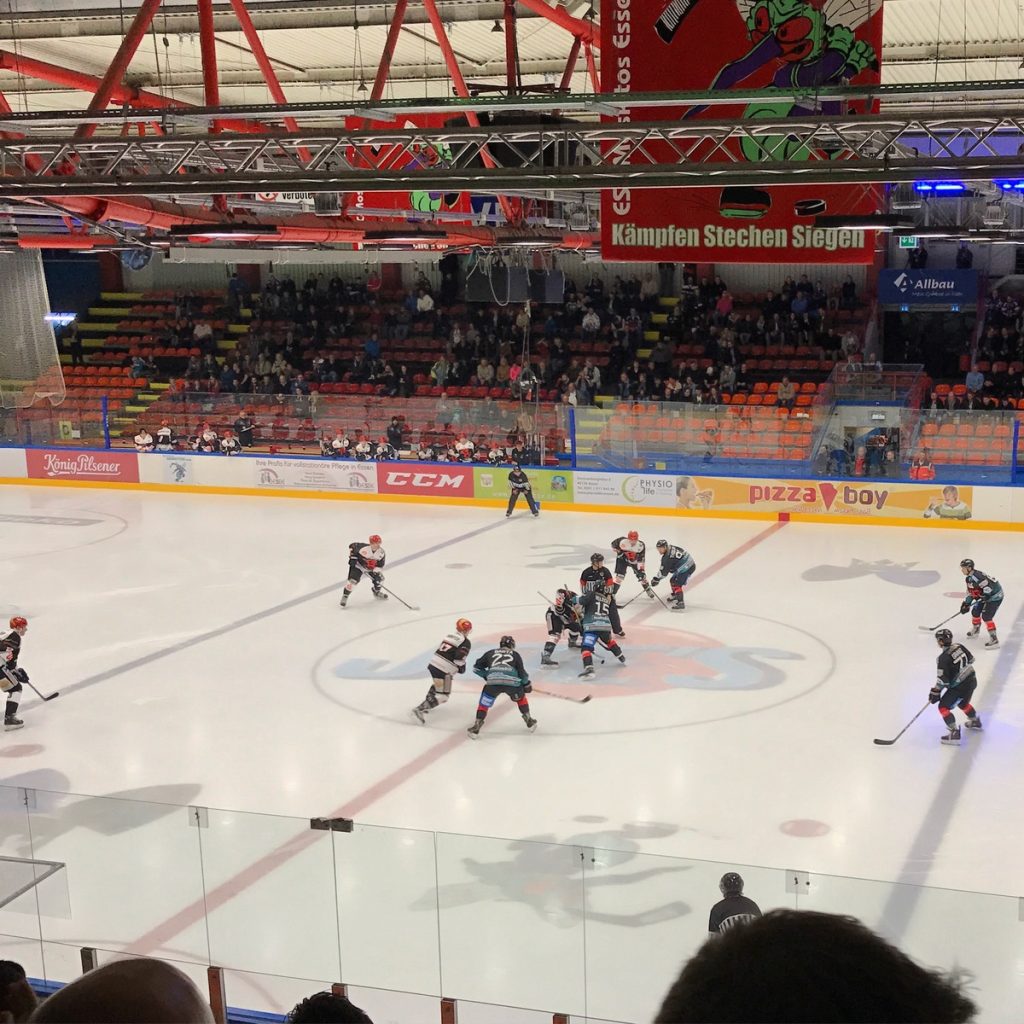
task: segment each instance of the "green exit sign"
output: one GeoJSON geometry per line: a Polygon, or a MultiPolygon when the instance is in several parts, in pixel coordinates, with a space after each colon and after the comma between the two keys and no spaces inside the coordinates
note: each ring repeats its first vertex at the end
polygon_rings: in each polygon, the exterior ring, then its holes
{"type": "Polygon", "coordinates": [[[898,238],[899,249],[917,249],[919,240],[917,236],[901,235],[898,238]]]}

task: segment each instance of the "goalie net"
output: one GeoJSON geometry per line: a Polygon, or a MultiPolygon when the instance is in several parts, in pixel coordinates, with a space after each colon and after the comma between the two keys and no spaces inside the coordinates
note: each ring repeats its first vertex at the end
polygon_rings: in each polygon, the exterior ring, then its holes
{"type": "Polygon", "coordinates": [[[55,406],[65,399],[65,385],[53,328],[46,318],[49,311],[49,302],[40,253],[36,251],[0,252],[0,404],[4,408],[25,408],[44,398],[55,406]]]}

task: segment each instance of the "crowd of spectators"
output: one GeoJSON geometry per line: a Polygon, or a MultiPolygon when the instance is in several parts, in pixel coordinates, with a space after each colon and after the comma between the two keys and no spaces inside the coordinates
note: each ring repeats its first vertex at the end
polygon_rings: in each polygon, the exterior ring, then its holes
{"type": "MultiPolygon", "coordinates": [[[[742,895],[742,878],[727,872],[719,886],[724,898],[710,911],[708,939],[684,965],[668,991],[655,1018],[655,1024],[750,1022],[820,1022],[824,1024],[877,1024],[881,1022],[956,1024],[973,1020],[978,1007],[962,990],[963,978],[922,967],[855,918],[818,912],[777,909],[763,915],[756,903],[742,895]]],[[[79,977],[39,1004],[19,965],[0,960],[0,1022],[75,1022],[79,1024],[145,1023],[213,1024],[211,1008],[195,985],[177,968],[157,960],[136,958],[109,962],[79,977]]],[[[339,992],[320,991],[300,1001],[284,1019],[292,1024],[373,1024],[369,1015],[339,992]]]]}

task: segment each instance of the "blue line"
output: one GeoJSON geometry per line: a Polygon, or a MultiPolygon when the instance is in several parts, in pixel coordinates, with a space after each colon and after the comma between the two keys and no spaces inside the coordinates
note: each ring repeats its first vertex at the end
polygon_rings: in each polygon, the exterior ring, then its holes
{"type": "MultiPolygon", "coordinates": [[[[951,760],[936,789],[936,793],[905,859],[903,867],[882,911],[879,921],[886,937],[898,944],[910,922],[925,884],[925,879],[941,846],[968,779],[971,767],[983,744],[992,741],[983,735],[977,736],[964,729],[969,747],[947,751],[935,749],[936,756],[951,755],[951,760]]],[[[998,654],[986,676],[979,713],[984,723],[989,725],[1010,678],[1024,639],[1024,604],[1010,627],[1009,640],[1001,641],[998,654]]],[[[935,731],[934,745],[937,749],[943,724],[936,714],[931,720],[935,731]]]]}
{"type": "MultiPolygon", "coordinates": [[[[72,693],[109,680],[120,675],[233,632],[282,612],[289,610],[337,591],[341,583],[334,582],[303,595],[298,596],[203,633],[134,659],[121,665],[100,672],[58,689],[61,694],[72,693]]],[[[451,547],[505,525],[505,520],[503,516],[498,521],[457,536],[446,539],[432,546],[389,563],[390,567],[398,567],[451,547]]]]}

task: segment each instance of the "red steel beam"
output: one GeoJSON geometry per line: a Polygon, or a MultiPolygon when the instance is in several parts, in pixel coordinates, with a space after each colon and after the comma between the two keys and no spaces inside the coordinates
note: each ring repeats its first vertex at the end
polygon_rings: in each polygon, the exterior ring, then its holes
{"type": "Polygon", "coordinates": [[[559,91],[566,92],[570,91],[572,78],[577,64],[582,41],[579,36],[575,36],[573,42],[559,86],[559,91]]]}
{"type": "MultiPolygon", "coordinates": [[[[469,91],[441,19],[435,0],[423,0],[423,2],[450,75],[456,95],[462,98],[469,98],[469,91]]],[[[504,195],[499,195],[498,198],[506,219],[511,223],[513,218],[512,206],[504,195]]],[[[481,151],[481,158],[486,167],[493,168],[498,166],[485,146],[481,151]]],[[[471,127],[480,127],[480,121],[475,111],[467,110],[464,115],[471,127]]]]}
{"type": "MultiPolygon", "coordinates": [[[[219,85],[217,71],[216,48],[213,7],[212,0],[197,0],[197,7],[204,90],[204,101],[206,106],[220,106],[219,85]]],[[[213,122],[213,131],[218,129],[217,122],[213,122]]]]}
{"type": "Polygon", "coordinates": [[[520,84],[516,32],[515,0],[504,0],[504,29],[506,64],[507,94],[513,96],[518,94],[520,84]]]}
{"type": "Polygon", "coordinates": [[[589,43],[597,49],[601,46],[600,35],[592,23],[586,20],[575,18],[561,5],[553,7],[543,0],[518,0],[523,6],[549,20],[589,43]]]}
{"type": "MultiPolygon", "coordinates": [[[[104,74],[87,108],[87,113],[93,113],[106,109],[117,86],[121,85],[125,73],[153,19],[162,0],[144,0],[122,41],[114,58],[104,74]]],[[[96,125],[87,123],[79,126],[75,133],[75,139],[89,138],[96,131],[96,125]]]]}
{"type": "Polygon", "coordinates": [[[583,44],[587,69],[589,74],[592,90],[595,94],[600,92],[600,83],[595,61],[592,45],[584,39],[583,44]]]}
{"type": "Polygon", "coordinates": [[[379,100],[383,93],[390,71],[391,64],[408,5],[408,0],[398,0],[395,7],[384,48],[380,60],[370,95],[371,102],[379,100]]]}
{"type": "MultiPolygon", "coordinates": [[[[10,51],[0,50],[0,70],[6,70],[25,77],[47,82],[79,91],[94,93],[101,82],[98,77],[31,58],[10,51]]],[[[111,102],[128,105],[136,109],[164,109],[187,110],[193,105],[164,96],[158,93],[117,85],[111,95],[111,102]]],[[[222,129],[249,134],[260,133],[266,130],[254,122],[231,119],[217,122],[222,129]]]]}

